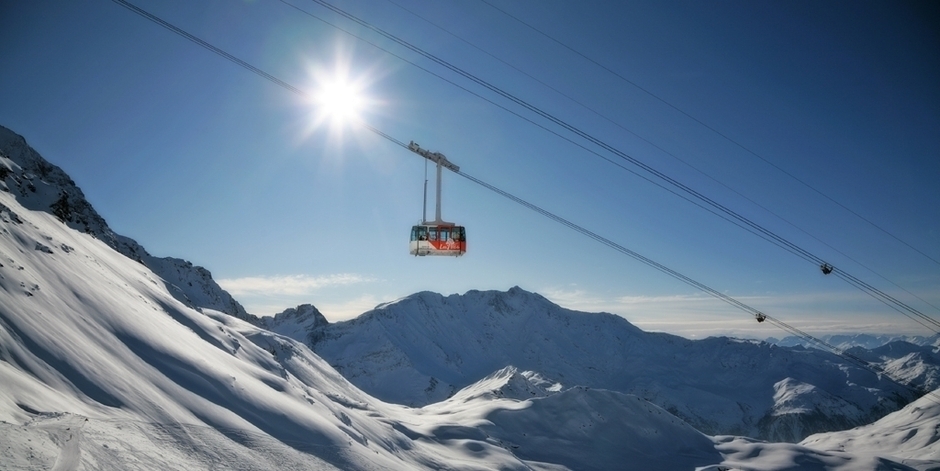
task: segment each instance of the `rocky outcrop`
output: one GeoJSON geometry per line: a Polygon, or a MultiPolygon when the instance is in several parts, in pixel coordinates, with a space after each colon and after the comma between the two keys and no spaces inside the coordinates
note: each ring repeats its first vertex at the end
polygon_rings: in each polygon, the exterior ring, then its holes
{"type": "Polygon", "coordinates": [[[134,240],[115,233],[87,200],[83,192],[62,169],[46,160],[30,146],[23,137],[0,125],[0,190],[13,194],[21,205],[30,210],[47,212],[69,227],[95,237],[125,256],[143,264],[160,276],[173,296],[191,307],[217,310],[251,322],[258,322],[257,318],[247,313],[244,308],[214,281],[209,271],[184,260],[168,257],[162,258],[153,256],[134,240]]]}

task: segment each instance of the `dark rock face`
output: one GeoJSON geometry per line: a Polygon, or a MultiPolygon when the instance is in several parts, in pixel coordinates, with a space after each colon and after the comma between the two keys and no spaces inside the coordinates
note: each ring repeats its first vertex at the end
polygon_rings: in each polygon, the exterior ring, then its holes
{"type": "Polygon", "coordinates": [[[12,193],[20,204],[31,210],[47,212],[71,228],[92,235],[125,256],[143,264],[160,276],[174,297],[192,307],[217,310],[251,322],[258,322],[257,318],[251,315],[213,280],[209,271],[184,260],[168,257],[162,258],[154,257],[134,240],[114,233],[88,201],[82,191],[62,169],[50,163],[31,147],[23,137],[0,125],[0,190],[12,193]]]}

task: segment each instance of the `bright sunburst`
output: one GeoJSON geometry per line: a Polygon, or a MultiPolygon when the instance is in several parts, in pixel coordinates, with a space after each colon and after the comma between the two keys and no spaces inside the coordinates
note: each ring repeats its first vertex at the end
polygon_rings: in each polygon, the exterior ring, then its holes
{"type": "Polygon", "coordinates": [[[345,77],[334,77],[333,79],[320,84],[315,100],[323,120],[328,120],[332,127],[340,126],[358,121],[365,102],[360,87],[354,82],[345,77]]]}
{"type": "Polygon", "coordinates": [[[308,94],[304,104],[309,116],[301,137],[305,139],[316,135],[330,151],[331,159],[341,159],[343,148],[350,144],[348,138],[352,137],[356,141],[365,136],[360,132],[364,123],[377,112],[376,108],[381,103],[369,95],[369,90],[377,78],[375,71],[358,64],[353,60],[354,54],[344,50],[342,45],[338,45],[332,61],[326,62],[320,61],[308,63],[307,68],[310,79],[308,83],[308,94]]]}
{"type": "Polygon", "coordinates": [[[313,76],[314,80],[312,97],[313,111],[313,121],[311,126],[315,129],[324,126],[328,126],[332,138],[340,138],[344,131],[356,126],[363,119],[362,114],[367,111],[369,101],[366,96],[366,74],[356,75],[352,74],[350,64],[340,61],[330,68],[320,67],[313,69],[313,76]]]}

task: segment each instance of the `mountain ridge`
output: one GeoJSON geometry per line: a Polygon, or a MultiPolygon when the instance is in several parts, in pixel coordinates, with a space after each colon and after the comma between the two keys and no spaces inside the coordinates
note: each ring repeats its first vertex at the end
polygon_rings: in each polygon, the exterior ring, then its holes
{"type": "Polygon", "coordinates": [[[171,257],[156,258],[134,240],[115,233],[87,200],[83,192],[61,168],[49,162],[31,147],[24,138],[6,127],[0,126],[0,190],[14,195],[25,208],[51,214],[69,227],[94,236],[125,256],[150,268],[162,278],[176,298],[191,306],[218,310],[246,320],[257,322],[258,318],[246,312],[244,308],[212,279],[211,273],[203,267],[194,265],[188,261],[171,257]]]}
{"type": "MultiPolygon", "coordinates": [[[[442,401],[417,409],[379,401],[360,390],[303,343],[258,325],[306,337],[331,326],[311,304],[253,323],[184,298],[154,270],[87,231],[80,231],[47,204],[27,209],[17,196],[21,190],[57,201],[51,184],[15,163],[0,144],[0,178],[6,191],[0,191],[0,400],[0,467],[15,469],[185,470],[242,469],[323,470],[426,469],[484,470],[651,469],[805,469],[813,471],[926,470],[940,466],[929,444],[907,439],[903,448],[871,454],[859,448],[849,454],[834,447],[764,442],[742,437],[705,435],[685,421],[640,396],[606,389],[564,384],[542,372],[510,366],[491,372],[442,401]]],[[[602,328],[626,324],[611,314],[569,316],[541,296],[516,288],[504,293],[473,291],[471,297],[420,292],[425,311],[445,321],[455,312],[439,308],[464,304],[464,308],[489,306],[494,339],[506,320],[533,333],[522,339],[539,347],[545,315],[525,310],[533,305],[551,310],[551,326],[577,334],[584,319],[601,319],[590,332],[607,335],[602,328]]],[[[906,408],[890,422],[905,430],[940,430],[940,410],[906,408]]],[[[638,356],[650,346],[664,341],[690,349],[690,341],[666,334],[648,334],[629,324],[620,332],[638,356]]],[[[408,315],[410,299],[402,298],[371,314],[388,325],[397,318],[388,308],[408,315]]],[[[749,369],[747,357],[717,355],[726,369],[749,369]]],[[[456,372],[476,370],[472,356],[450,356],[456,372]]],[[[733,350],[754,342],[717,338],[705,345],[733,350]]],[[[688,400],[707,402],[715,397],[690,393],[688,400]]],[[[781,392],[798,392],[798,384],[782,383],[781,392]]],[[[890,431],[867,429],[872,434],[887,436],[890,431]]],[[[705,358],[701,364],[715,366],[714,358],[705,358]]],[[[918,353],[898,347],[898,353],[918,353]]]]}
{"type": "MultiPolygon", "coordinates": [[[[419,407],[452,397],[459,389],[508,365],[541,374],[547,381],[562,383],[565,387],[580,386],[613,390],[645,398],[709,434],[739,434],[770,440],[795,442],[812,433],[865,424],[899,408],[914,397],[911,391],[835,355],[814,349],[780,347],[764,342],[718,337],[694,341],[669,334],[644,332],[621,317],[605,313],[583,313],[562,308],[539,295],[514,287],[505,292],[472,290],[461,296],[421,292],[379,306],[354,319],[300,330],[294,338],[303,341],[357,386],[383,400],[419,407]],[[709,397],[706,408],[695,405],[700,397],[709,397]]],[[[928,389],[940,378],[940,360],[933,355],[921,355],[919,362],[892,368],[928,389]]],[[[903,361],[875,355],[878,364],[903,361]]]]}

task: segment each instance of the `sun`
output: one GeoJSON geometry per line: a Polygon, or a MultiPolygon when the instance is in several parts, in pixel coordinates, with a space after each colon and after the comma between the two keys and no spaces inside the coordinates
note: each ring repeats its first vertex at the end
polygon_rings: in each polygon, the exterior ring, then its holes
{"type": "Polygon", "coordinates": [[[376,106],[381,106],[381,102],[370,95],[370,91],[376,80],[375,70],[357,64],[353,59],[353,55],[338,49],[331,62],[320,61],[307,63],[308,83],[303,104],[308,117],[303,134],[305,138],[314,135],[325,137],[327,145],[342,147],[349,137],[360,138],[362,130],[368,126],[366,122],[376,111],[376,106]]]}
{"type": "Polygon", "coordinates": [[[315,104],[318,108],[318,114],[322,116],[323,120],[330,122],[331,127],[341,126],[354,123],[360,119],[365,103],[362,89],[354,82],[345,77],[334,77],[333,79],[320,83],[315,98],[315,104]]]}

